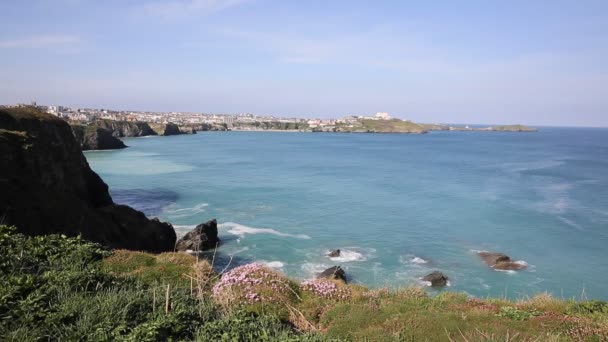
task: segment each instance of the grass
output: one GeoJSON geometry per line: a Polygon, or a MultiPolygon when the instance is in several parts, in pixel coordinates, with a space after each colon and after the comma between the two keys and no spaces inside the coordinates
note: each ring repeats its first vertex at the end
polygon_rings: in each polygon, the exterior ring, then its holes
{"type": "Polygon", "coordinates": [[[557,299],[546,294],[515,301],[503,299],[473,299],[464,294],[446,291],[431,297],[422,289],[414,287],[396,290],[380,289],[374,290],[327,280],[299,284],[281,274],[258,265],[237,268],[221,276],[213,272],[209,263],[181,253],[165,253],[157,255],[121,250],[111,252],[84,240],[54,235],[42,237],[26,237],[16,233],[11,228],[0,226],[0,331],[1,340],[14,341],[116,341],[320,341],[335,340],[358,341],[608,341],[608,303],[601,301],[581,301],[557,299]],[[165,294],[168,284],[170,289],[168,311],[165,294]]]}
{"type": "Polygon", "coordinates": [[[337,126],[337,130],[344,132],[365,132],[388,133],[426,133],[426,129],[422,126],[413,122],[396,119],[386,120],[380,120],[362,119],[364,120],[359,120],[357,124],[350,127],[347,125],[341,125],[337,126]]]}

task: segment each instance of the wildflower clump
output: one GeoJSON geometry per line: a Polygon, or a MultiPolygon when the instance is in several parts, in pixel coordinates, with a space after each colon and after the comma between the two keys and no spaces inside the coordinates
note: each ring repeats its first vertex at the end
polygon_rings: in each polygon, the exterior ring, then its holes
{"type": "Polygon", "coordinates": [[[301,291],[306,292],[310,292],[317,296],[325,299],[342,300],[346,300],[351,297],[351,293],[349,289],[345,286],[341,286],[330,280],[324,279],[317,279],[313,280],[308,280],[301,283],[300,287],[301,291]]]}
{"type": "Polygon", "coordinates": [[[237,267],[222,275],[221,279],[215,284],[212,290],[214,298],[222,304],[238,304],[242,305],[259,303],[266,304],[285,303],[291,301],[296,294],[289,281],[286,277],[279,273],[271,270],[260,264],[253,263],[237,267]]]}

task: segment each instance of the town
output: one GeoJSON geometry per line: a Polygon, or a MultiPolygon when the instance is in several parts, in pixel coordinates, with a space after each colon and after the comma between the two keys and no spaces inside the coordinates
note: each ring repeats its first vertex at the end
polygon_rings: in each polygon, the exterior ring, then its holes
{"type": "Polygon", "coordinates": [[[31,106],[69,121],[84,123],[89,123],[99,119],[104,120],[157,123],[163,124],[172,123],[179,125],[193,125],[208,124],[223,125],[229,129],[242,130],[256,130],[256,123],[271,123],[298,124],[298,127],[305,127],[309,129],[328,130],[334,129],[337,125],[346,126],[354,125],[361,120],[392,120],[388,112],[378,112],[374,115],[347,115],[341,118],[317,118],[277,117],[270,115],[258,115],[249,113],[229,114],[222,114],[195,112],[156,112],[85,108],[81,108],[59,105],[41,105],[33,101],[28,104],[5,105],[0,107],[16,107],[31,106]]]}

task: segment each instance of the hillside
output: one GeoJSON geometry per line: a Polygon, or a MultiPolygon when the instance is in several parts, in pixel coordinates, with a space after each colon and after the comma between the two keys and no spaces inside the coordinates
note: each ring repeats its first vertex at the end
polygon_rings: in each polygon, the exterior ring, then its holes
{"type": "Polygon", "coordinates": [[[421,288],[383,289],[374,290],[330,280],[298,281],[286,277],[279,272],[257,264],[239,266],[218,275],[206,260],[200,260],[188,254],[174,253],[152,254],[119,250],[111,252],[84,240],[53,235],[40,238],[29,238],[15,233],[11,228],[0,226],[0,330],[4,341],[114,341],[466,341],[606,341],[608,337],[608,302],[560,300],[544,294],[516,301],[470,298],[465,294],[446,291],[432,297],[421,288]]]}
{"type": "Polygon", "coordinates": [[[336,132],[354,132],[377,133],[403,133],[420,134],[427,133],[426,129],[420,125],[413,122],[396,119],[386,120],[379,120],[363,119],[351,124],[340,124],[336,125],[336,132]]]}

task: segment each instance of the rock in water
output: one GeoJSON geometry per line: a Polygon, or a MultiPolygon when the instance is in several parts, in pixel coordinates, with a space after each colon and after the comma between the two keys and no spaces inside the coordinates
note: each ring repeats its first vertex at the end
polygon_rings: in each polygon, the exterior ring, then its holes
{"type": "Polygon", "coordinates": [[[340,249],[335,249],[337,250],[334,250],[329,253],[328,252],[328,257],[339,257],[341,254],[340,249]]]}
{"type": "Polygon", "coordinates": [[[435,271],[431,273],[422,278],[422,280],[426,281],[431,283],[431,286],[435,287],[439,287],[446,286],[449,278],[442,273],[438,271],[435,271]]]}
{"type": "Polygon", "coordinates": [[[346,283],[347,281],[346,277],[345,272],[340,266],[334,266],[325,270],[319,274],[318,273],[317,278],[323,278],[340,280],[346,283]]]}
{"type": "Polygon", "coordinates": [[[0,218],[4,224],[16,226],[19,232],[29,235],[62,234],[70,236],[82,235],[85,239],[98,242],[109,247],[154,252],[173,251],[177,235],[170,224],[148,219],[144,214],[127,206],[114,204],[106,184],[89,166],[67,122],[31,107],[21,108],[0,108],[0,218]]]}
{"type": "Polygon", "coordinates": [[[477,253],[487,265],[492,268],[500,270],[520,270],[525,268],[528,266],[524,263],[514,261],[508,256],[504,254],[500,253],[494,253],[484,251],[477,253]]]}
{"type": "Polygon", "coordinates": [[[194,229],[178,240],[175,249],[177,251],[185,251],[189,250],[194,251],[201,251],[216,248],[219,242],[217,224],[216,218],[204,223],[200,224],[194,229]]]}

